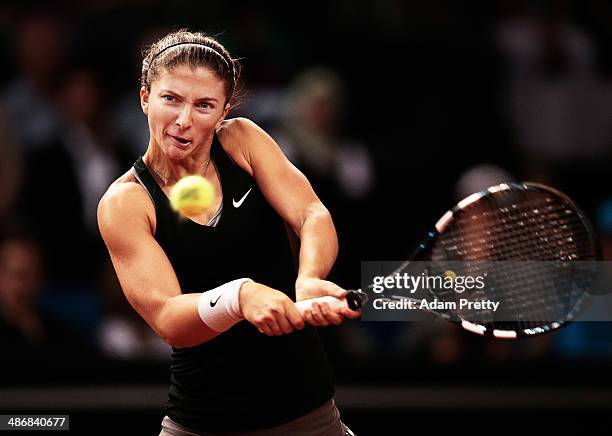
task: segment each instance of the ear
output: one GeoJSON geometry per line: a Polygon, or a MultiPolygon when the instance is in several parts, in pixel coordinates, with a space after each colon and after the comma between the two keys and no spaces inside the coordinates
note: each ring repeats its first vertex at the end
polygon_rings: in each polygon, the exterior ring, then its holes
{"type": "Polygon", "coordinates": [[[215,127],[215,129],[219,129],[221,125],[221,124],[224,120],[229,112],[231,108],[231,107],[229,103],[227,103],[223,111],[222,115],[219,119],[215,127]]]}
{"type": "Polygon", "coordinates": [[[144,114],[148,116],[149,100],[149,92],[145,86],[142,86],[140,90],[140,103],[144,114]]]}

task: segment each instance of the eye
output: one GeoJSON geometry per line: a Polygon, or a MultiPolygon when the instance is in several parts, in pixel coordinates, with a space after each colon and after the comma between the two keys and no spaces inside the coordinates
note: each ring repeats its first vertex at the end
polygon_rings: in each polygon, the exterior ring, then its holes
{"type": "Polygon", "coordinates": [[[198,104],[198,107],[202,109],[207,109],[211,108],[211,105],[207,102],[202,102],[198,104]]]}
{"type": "Polygon", "coordinates": [[[167,102],[173,102],[175,101],[175,97],[171,95],[163,95],[162,98],[164,100],[167,102]]]}

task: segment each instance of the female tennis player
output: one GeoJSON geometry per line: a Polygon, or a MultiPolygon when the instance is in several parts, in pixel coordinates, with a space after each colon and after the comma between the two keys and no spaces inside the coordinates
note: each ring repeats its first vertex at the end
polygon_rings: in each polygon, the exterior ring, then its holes
{"type": "Polygon", "coordinates": [[[167,35],[149,48],[143,60],[140,92],[141,106],[148,119],[150,139],[147,149],[130,170],[111,185],[98,206],[99,227],[127,299],[158,335],[173,347],[170,392],[160,435],[229,434],[252,435],[343,435],[352,433],[341,421],[333,400],[333,390],[327,359],[314,326],[336,324],[360,314],[349,309],[332,309],[326,304],[315,304],[301,315],[293,301],[328,295],[343,299],[347,292],[325,279],[336,259],[338,248],[336,232],[330,215],[313,191],[309,182],[284,156],[274,141],[254,123],[245,119],[224,120],[231,107],[240,70],[238,63],[217,40],[199,33],[180,31],[167,35]],[[216,194],[212,207],[197,217],[184,218],[171,209],[168,198],[171,187],[183,176],[200,173],[213,184],[216,194]],[[299,267],[296,274],[288,236],[291,232],[299,237],[299,267]]]}

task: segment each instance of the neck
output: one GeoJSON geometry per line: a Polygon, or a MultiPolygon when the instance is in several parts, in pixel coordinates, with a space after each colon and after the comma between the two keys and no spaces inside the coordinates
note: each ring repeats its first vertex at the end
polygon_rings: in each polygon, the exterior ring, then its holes
{"type": "Polygon", "coordinates": [[[164,184],[171,184],[188,175],[198,174],[202,175],[209,162],[212,144],[212,137],[208,143],[201,146],[187,157],[179,160],[172,159],[165,154],[157,144],[151,139],[143,158],[148,168],[161,178],[164,184]]]}

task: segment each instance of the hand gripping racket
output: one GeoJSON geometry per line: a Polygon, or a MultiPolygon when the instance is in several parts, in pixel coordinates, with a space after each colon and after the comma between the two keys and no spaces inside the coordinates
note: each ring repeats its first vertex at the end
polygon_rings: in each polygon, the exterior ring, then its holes
{"type": "MultiPolygon", "coordinates": [[[[593,274],[578,267],[581,261],[594,261],[598,259],[598,249],[591,226],[585,216],[566,195],[550,187],[533,183],[511,183],[498,185],[468,196],[441,217],[411,257],[388,275],[388,278],[409,270],[414,261],[429,261],[438,266],[439,271],[429,270],[430,274],[443,274],[445,262],[460,262],[490,276],[489,285],[482,289],[480,297],[500,301],[504,312],[503,320],[489,309],[483,309],[466,316],[464,311],[452,309],[428,310],[438,316],[455,323],[472,332],[495,337],[512,339],[542,334],[558,328],[572,320],[588,300],[587,289],[593,274]]],[[[404,294],[373,293],[373,284],[364,290],[350,291],[346,300],[324,297],[297,302],[298,307],[302,312],[315,301],[324,301],[336,308],[348,306],[354,310],[361,308],[369,299],[422,302],[404,294]]],[[[429,289],[429,297],[443,302],[457,299],[457,293],[449,291],[429,289]]]]}

